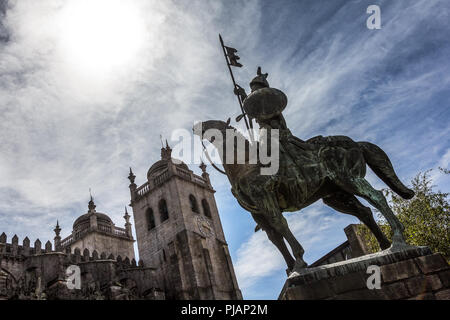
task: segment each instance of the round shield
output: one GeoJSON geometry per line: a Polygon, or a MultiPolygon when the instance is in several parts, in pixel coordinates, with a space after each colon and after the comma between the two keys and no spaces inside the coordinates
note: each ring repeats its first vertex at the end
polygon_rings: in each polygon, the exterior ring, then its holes
{"type": "Polygon", "coordinates": [[[257,119],[268,119],[280,114],[285,108],[287,104],[287,96],[280,90],[273,88],[262,88],[257,90],[256,90],[247,96],[243,103],[243,108],[246,113],[250,116],[257,119]]]}

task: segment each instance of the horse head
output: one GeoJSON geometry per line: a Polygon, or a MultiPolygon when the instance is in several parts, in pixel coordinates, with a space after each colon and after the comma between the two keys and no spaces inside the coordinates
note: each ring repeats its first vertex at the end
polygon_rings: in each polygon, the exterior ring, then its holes
{"type": "Polygon", "coordinates": [[[230,117],[226,122],[219,120],[210,120],[196,123],[193,127],[193,133],[199,136],[201,140],[202,139],[206,131],[211,130],[218,130],[225,136],[226,129],[233,129],[235,128],[230,125],[230,117]]]}
{"type": "Polygon", "coordinates": [[[232,172],[240,171],[245,167],[249,167],[249,155],[250,145],[248,140],[238,131],[234,127],[230,125],[230,118],[226,121],[216,120],[212,120],[196,123],[193,128],[193,134],[199,136],[201,140],[206,140],[213,144],[217,150],[227,175],[232,172]]]}

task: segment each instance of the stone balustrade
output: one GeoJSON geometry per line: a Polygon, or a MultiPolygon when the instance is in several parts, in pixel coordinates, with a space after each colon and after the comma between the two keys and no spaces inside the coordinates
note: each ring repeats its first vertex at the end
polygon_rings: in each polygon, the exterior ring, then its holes
{"type": "Polygon", "coordinates": [[[170,179],[174,175],[179,177],[185,180],[190,181],[203,186],[211,188],[208,182],[203,178],[187,170],[183,169],[177,166],[176,169],[173,173],[167,169],[165,170],[157,176],[142,185],[135,190],[135,194],[138,198],[144,196],[155,188],[155,187],[160,185],[170,179]]]}

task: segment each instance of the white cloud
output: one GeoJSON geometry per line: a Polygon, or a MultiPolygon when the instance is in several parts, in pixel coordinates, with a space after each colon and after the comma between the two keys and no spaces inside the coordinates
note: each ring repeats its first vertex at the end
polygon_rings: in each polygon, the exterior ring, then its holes
{"type": "Polygon", "coordinates": [[[275,247],[268,239],[265,232],[258,232],[251,236],[249,240],[238,249],[237,256],[238,258],[234,265],[240,287],[245,289],[255,283],[258,279],[268,275],[278,270],[282,269],[285,264],[284,260],[275,247]]]}
{"type": "MultiPolygon", "coordinates": [[[[450,167],[450,148],[446,150],[446,151],[442,157],[438,162],[437,166],[433,168],[433,169],[430,174],[430,178],[435,186],[439,189],[446,186],[450,185],[450,176],[442,173],[438,168],[449,169],[450,167]]],[[[445,192],[448,191],[444,189],[441,191],[445,192]]]]}
{"type": "MultiPolygon", "coordinates": [[[[80,9],[95,10],[97,4],[87,1],[88,7],[80,7],[79,1],[62,2],[55,0],[42,2],[13,1],[4,21],[11,33],[11,40],[0,47],[0,86],[1,128],[0,187],[16,193],[20,202],[11,203],[6,199],[9,195],[5,192],[0,195],[3,215],[12,215],[18,210],[58,211],[61,216],[70,207],[84,211],[90,186],[99,205],[98,209],[110,213],[121,223],[122,207],[129,202],[127,175],[129,166],[133,166],[139,183],[144,182],[145,173],[149,166],[159,158],[159,133],[168,138],[175,128],[190,128],[194,120],[206,113],[212,117],[217,116],[228,102],[215,103],[215,97],[223,93],[209,93],[210,87],[230,85],[226,71],[217,74],[217,65],[223,66],[217,32],[229,30],[228,41],[239,32],[228,26],[218,27],[215,23],[224,24],[225,9],[221,3],[188,2],[184,3],[136,0],[129,4],[131,10],[137,9],[140,14],[138,18],[145,29],[141,34],[144,41],[132,61],[123,66],[111,66],[109,70],[96,69],[64,51],[77,31],[74,19],[67,34],[65,24],[71,7],[76,6],[82,18],[80,9]]],[[[249,1],[242,5],[242,9],[257,12],[257,2],[249,1]]],[[[238,36],[250,36],[256,27],[249,26],[238,36]]],[[[239,28],[246,23],[242,18],[243,12],[235,15],[239,28]]],[[[121,45],[127,45],[123,35],[115,40],[121,45]]],[[[77,38],[77,46],[83,45],[83,39],[77,38]]],[[[105,16],[112,6],[103,8],[105,16]]],[[[247,20],[250,24],[258,19],[257,15],[251,20],[247,20]]],[[[105,1],[97,1],[100,5],[105,6],[105,1]]]]}

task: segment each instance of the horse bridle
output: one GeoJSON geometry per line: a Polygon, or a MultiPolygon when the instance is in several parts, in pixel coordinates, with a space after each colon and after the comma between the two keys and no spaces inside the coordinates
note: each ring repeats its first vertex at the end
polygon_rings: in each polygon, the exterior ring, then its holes
{"type": "Polygon", "coordinates": [[[226,172],[217,167],[212,161],[207,150],[207,149],[204,144],[203,139],[201,139],[201,142],[204,150],[203,150],[208,160],[213,167],[214,168],[221,173],[225,175],[226,175],[226,172]]]}

